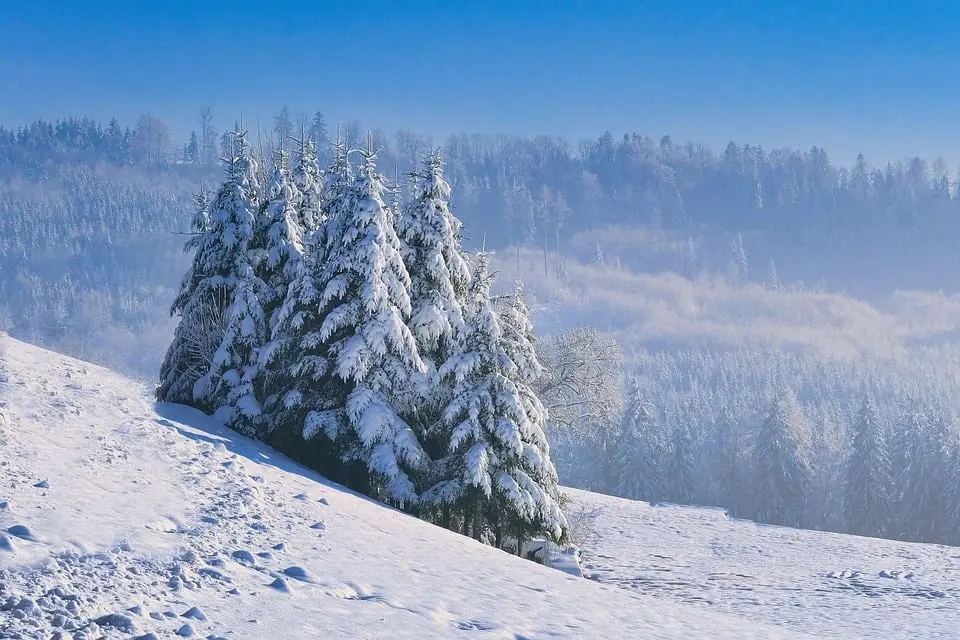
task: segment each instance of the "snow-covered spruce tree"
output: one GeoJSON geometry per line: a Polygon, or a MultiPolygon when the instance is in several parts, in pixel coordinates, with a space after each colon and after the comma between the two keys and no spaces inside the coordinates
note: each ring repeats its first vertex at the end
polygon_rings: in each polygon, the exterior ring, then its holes
{"type": "Polygon", "coordinates": [[[353,213],[354,193],[351,188],[355,178],[345,146],[341,140],[335,144],[332,164],[325,173],[327,179],[320,194],[317,211],[323,223],[313,232],[304,235],[304,253],[283,300],[273,319],[270,343],[261,351],[260,366],[266,371],[264,397],[266,413],[264,438],[278,449],[335,480],[368,494],[365,466],[357,460],[346,462],[337,447],[340,432],[337,420],[348,387],[334,377],[327,341],[320,336],[327,306],[321,302],[325,279],[327,227],[353,213]],[[329,430],[315,428],[320,417],[330,418],[329,430]],[[309,418],[311,429],[305,429],[309,418]]]}
{"type": "MultiPolygon", "coordinates": [[[[345,477],[345,481],[377,498],[404,505],[418,500],[412,475],[424,468],[426,457],[415,434],[396,409],[398,391],[406,388],[412,376],[425,368],[406,323],[410,313],[409,278],[403,264],[391,217],[383,201],[383,178],[375,171],[376,154],[366,152],[362,169],[350,188],[341,190],[330,202],[330,215],[322,234],[321,260],[311,256],[291,287],[283,309],[279,314],[271,353],[288,367],[289,378],[297,381],[284,398],[281,420],[302,416],[302,424],[294,425],[306,441],[322,435],[329,439],[344,463],[362,462],[363,477],[345,477]]],[[[334,184],[348,174],[348,166],[334,168],[334,184]]]]}
{"type": "Polygon", "coordinates": [[[615,461],[619,473],[615,490],[616,494],[626,498],[649,501],[659,496],[660,458],[661,447],[657,445],[653,411],[647,401],[638,379],[635,377],[630,381],[627,401],[621,423],[622,438],[617,449],[615,461]]]}
{"type": "Polygon", "coordinates": [[[282,305],[289,286],[298,272],[304,251],[301,228],[297,209],[301,196],[288,173],[286,152],[280,150],[268,186],[268,199],[264,213],[259,219],[260,237],[258,241],[264,248],[257,265],[257,271],[260,278],[266,285],[262,305],[272,328],[275,323],[272,317],[282,305]]]}
{"type": "Polygon", "coordinates": [[[867,395],[863,400],[853,430],[853,434],[847,466],[845,497],[847,508],[847,529],[852,533],[871,536],[883,536],[888,530],[889,500],[889,462],[885,434],[872,399],[867,395]]]}
{"type": "Polygon", "coordinates": [[[670,498],[680,504],[690,504],[694,495],[695,476],[697,467],[695,447],[690,429],[682,419],[678,418],[675,422],[664,477],[668,485],[666,492],[670,498]]]}
{"type": "Polygon", "coordinates": [[[226,176],[212,203],[199,200],[194,224],[196,235],[187,243],[187,250],[194,250],[193,262],[182,283],[180,292],[171,311],[182,318],[161,370],[161,382],[156,394],[159,400],[186,403],[211,413],[224,405],[231,390],[241,384],[244,366],[236,361],[228,346],[234,343],[256,343],[266,329],[257,311],[259,307],[250,241],[254,235],[260,195],[255,166],[244,132],[237,131],[230,134],[230,153],[223,159],[226,176]]]}
{"type": "Polygon", "coordinates": [[[445,410],[439,427],[450,431],[449,456],[443,461],[447,476],[424,494],[424,501],[453,511],[456,524],[463,533],[481,540],[491,537],[499,547],[506,535],[518,539],[517,551],[522,548],[522,541],[533,534],[560,538],[566,524],[560,508],[556,476],[544,433],[546,411],[530,387],[529,380],[540,367],[533,351],[531,328],[521,300],[511,302],[506,313],[499,315],[494,308],[490,293],[491,279],[487,256],[481,255],[471,280],[466,307],[466,326],[456,352],[440,369],[440,375],[453,384],[453,399],[445,410]]]}
{"type": "Polygon", "coordinates": [[[408,324],[427,369],[424,374],[417,376],[408,397],[410,403],[402,409],[432,458],[443,458],[449,441],[449,434],[435,433],[436,437],[427,437],[428,429],[439,420],[442,409],[450,400],[449,385],[441,384],[437,370],[453,355],[457,337],[464,329],[463,307],[470,276],[469,267],[462,248],[460,235],[461,223],[450,211],[450,188],[444,178],[442,157],[438,149],[424,159],[420,171],[415,174],[412,200],[404,207],[396,207],[396,226],[404,262],[411,279],[411,314],[408,324]]]}
{"type": "Polygon", "coordinates": [[[321,206],[324,183],[324,172],[319,168],[316,146],[312,140],[300,140],[292,168],[292,180],[298,199],[296,203],[297,221],[305,237],[313,232],[323,224],[325,216],[321,206]]]}
{"type": "Polygon", "coordinates": [[[210,232],[205,236],[207,252],[211,258],[201,270],[210,276],[212,286],[222,287],[227,301],[223,334],[209,369],[194,385],[193,395],[203,408],[215,411],[220,420],[246,431],[261,413],[254,386],[259,350],[266,341],[268,328],[262,305],[266,285],[257,275],[257,263],[263,248],[256,246],[260,224],[261,194],[256,165],[243,132],[235,132],[233,136],[232,153],[226,162],[227,178],[218,192],[210,210],[210,232]]]}
{"type": "Polygon", "coordinates": [[[928,413],[915,398],[908,398],[901,408],[897,420],[897,427],[894,431],[893,448],[891,455],[892,465],[893,492],[892,501],[895,506],[896,515],[894,522],[897,538],[916,540],[919,536],[918,517],[921,517],[916,508],[919,498],[924,492],[926,470],[924,464],[924,441],[929,421],[928,413]]]}
{"type": "Polygon", "coordinates": [[[160,370],[160,380],[156,393],[157,399],[163,402],[193,404],[193,388],[196,381],[208,371],[222,336],[226,303],[198,269],[208,259],[197,251],[202,246],[207,251],[212,247],[204,239],[209,230],[209,193],[202,190],[194,195],[195,213],[192,225],[193,234],[185,245],[184,252],[194,252],[193,263],[182,280],[178,294],[171,307],[171,316],[178,315],[180,319],[160,370]]]}
{"type": "Polygon", "coordinates": [[[754,474],[755,516],[758,521],[798,527],[803,520],[805,495],[811,477],[810,456],[811,442],[809,428],[792,391],[787,390],[776,393],[767,408],[754,447],[754,474]]]}
{"type": "MultiPolygon", "coordinates": [[[[267,337],[271,336],[281,309],[287,297],[289,287],[299,273],[305,250],[296,207],[299,201],[299,194],[289,175],[287,155],[282,149],[277,155],[267,187],[267,200],[258,219],[255,237],[251,244],[255,254],[255,274],[262,283],[260,302],[267,325],[267,337]]],[[[244,391],[253,395],[261,412],[250,416],[241,413],[237,418],[246,423],[242,430],[256,432],[261,436],[270,429],[269,416],[262,416],[275,408],[266,406],[276,400],[279,380],[273,380],[278,372],[269,365],[269,342],[250,355],[257,357],[247,370],[244,391]]]]}
{"type": "Polygon", "coordinates": [[[940,407],[933,414],[929,423],[923,433],[921,450],[919,458],[924,482],[916,484],[912,492],[913,498],[912,509],[913,531],[918,541],[943,542],[948,537],[946,529],[948,517],[945,499],[948,493],[949,470],[956,448],[957,429],[954,416],[948,408],[940,407]]]}

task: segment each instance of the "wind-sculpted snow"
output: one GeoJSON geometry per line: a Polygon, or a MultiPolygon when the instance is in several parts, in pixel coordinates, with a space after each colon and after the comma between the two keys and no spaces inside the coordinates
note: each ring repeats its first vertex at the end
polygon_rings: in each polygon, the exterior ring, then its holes
{"type": "Polygon", "coordinates": [[[802,637],[799,633],[657,596],[577,578],[515,557],[411,517],[339,487],[191,409],[176,405],[154,405],[149,388],[103,369],[0,337],[0,516],[0,637],[5,638],[304,638],[705,638],[802,637]]]}
{"type": "Polygon", "coordinates": [[[763,525],[728,518],[722,510],[636,502],[570,489],[572,501],[569,516],[580,525],[584,576],[600,583],[650,595],[671,603],[694,604],[704,612],[724,612],[755,621],[776,622],[785,629],[800,630],[821,638],[955,638],[960,627],[960,548],[911,543],[763,525]]]}

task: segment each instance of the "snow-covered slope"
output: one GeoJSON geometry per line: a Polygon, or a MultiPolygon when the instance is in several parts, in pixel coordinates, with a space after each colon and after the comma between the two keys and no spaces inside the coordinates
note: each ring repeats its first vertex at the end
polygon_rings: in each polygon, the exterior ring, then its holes
{"type": "Polygon", "coordinates": [[[764,525],[728,518],[722,510],[666,505],[658,506],[568,489],[574,504],[569,514],[585,541],[583,547],[584,575],[598,582],[652,595],[669,602],[695,604],[703,611],[731,613],[756,621],[773,622],[821,637],[848,638],[960,638],[960,548],[901,542],[764,525]]]}
{"type": "Polygon", "coordinates": [[[182,407],[153,404],[146,386],[99,368],[0,336],[0,560],[0,638],[108,638],[192,636],[234,638],[611,638],[798,637],[799,633],[745,618],[574,577],[517,558],[417,520],[338,487],[259,444],[237,435],[197,412],[182,407]]]}

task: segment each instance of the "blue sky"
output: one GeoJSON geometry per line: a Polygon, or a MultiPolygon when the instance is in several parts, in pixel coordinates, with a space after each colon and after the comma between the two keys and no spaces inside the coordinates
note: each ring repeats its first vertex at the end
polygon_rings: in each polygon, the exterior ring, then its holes
{"type": "Polygon", "coordinates": [[[240,114],[265,121],[285,103],[295,112],[323,110],[331,122],[352,118],[391,130],[401,125],[442,135],[457,130],[594,137],[606,129],[722,145],[730,139],[773,147],[824,145],[836,162],[848,164],[859,149],[876,163],[916,154],[960,162],[960,82],[955,71],[960,61],[960,2],[863,0],[673,1],[597,1],[363,2],[138,1],[106,2],[0,0],[0,124],[18,124],[34,118],[86,114],[105,119],[114,114],[127,123],[148,108],[167,120],[179,137],[189,133],[201,105],[212,105],[221,130],[240,114]]]}

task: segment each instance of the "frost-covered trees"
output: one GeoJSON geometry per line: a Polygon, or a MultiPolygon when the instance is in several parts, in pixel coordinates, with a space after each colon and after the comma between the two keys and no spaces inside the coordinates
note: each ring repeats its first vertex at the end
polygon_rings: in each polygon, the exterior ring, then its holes
{"type": "Polygon", "coordinates": [[[323,189],[324,175],[319,166],[316,146],[312,140],[299,141],[298,151],[295,156],[291,173],[291,177],[298,200],[296,203],[297,221],[304,235],[309,235],[318,229],[324,221],[324,214],[321,204],[323,189]]]}
{"type": "Polygon", "coordinates": [[[754,448],[754,488],[756,504],[755,510],[757,519],[764,522],[797,526],[802,521],[805,504],[804,500],[810,477],[810,435],[809,428],[792,391],[782,391],[775,394],[763,417],[754,448]]]}
{"type": "Polygon", "coordinates": [[[653,412],[645,397],[639,381],[635,378],[631,380],[620,429],[621,439],[614,454],[618,474],[616,488],[617,493],[624,497],[640,500],[652,500],[660,496],[661,461],[659,456],[663,448],[657,441],[657,435],[653,412]]]}
{"type": "MultiPolygon", "coordinates": [[[[425,158],[409,203],[384,203],[385,181],[376,169],[376,155],[368,150],[355,174],[345,144],[336,143],[331,167],[321,175],[311,144],[305,142],[291,172],[284,152],[279,153],[263,199],[244,135],[236,134],[227,163],[227,176],[212,205],[198,198],[197,235],[187,246],[197,254],[174,310],[187,310],[199,291],[216,290],[217,327],[204,356],[188,370],[191,354],[185,343],[174,343],[164,370],[164,395],[196,404],[240,430],[257,435],[336,480],[488,541],[522,540],[534,534],[560,538],[566,523],[559,506],[557,479],[545,433],[547,413],[532,385],[543,373],[534,346],[533,330],[521,288],[498,301],[492,295],[485,257],[474,283],[460,243],[460,223],[449,210],[450,193],[439,152],[425,158]]],[[[177,340],[191,327],[184,319],[177,340]]]]}
{"type": "Polygon", "coordinates": [[[160,401],[187,404],[193,404],[193,389],[195,382],[208,371],[212,364],[214,354],[222,338],[224,315],[227,305],[222,287],[213,286],[212,282],[202,271],[205,258],[198,250],[202,247],[208,251],[213,247],[204,241],[209,229],[209,193],[200,190],[194,197],[196,208],[192,225],[193,234],[185,245],[184,252],[195,251],[193,264],[182,279],[179,292],[171,307],[170,315],[179,315],[180,319],[160,370],[160,382],[155,394],[160,401]]]}
{"type": "Polygon", "coordinates": [[[440,375],[453,384],[452,400],[444,411],[439,428],[449,432],[448,456],[443,462],[444,476],[424,494],[424,499],[449,511],[455,511],[463,532],[479,539],[492,534],[498,543],[508,534],[520,541],[533,535],[545,534],[558,539],[566,523],[560,509],[556,473],[551,460],[545,434],[546,412],[529,385],[540,368],[533,347],[530,326],[522,300],[514,294],[502,314],[497,314],[490,296],[490,277],[486,256],[481,256],[472,279],[466,306],[466,327],[455,354],[440,367],[440,375]]]}
{"type": "Polygon", "coordinates": [[[226,179],[209,207],[198,201],[198,212],[194,223],[196,235],[186,247],[195,251],[192,266],[185,277],[171,311],[180,314],[181,320],[161,371],[161,382],[156,394],[159,400],[183,402],[211,411],[227,406],[241,409],[245,416],[258,413],[258,407],[251,403],[247,375],[256,358],[255,351],[266,339],[266,323],[260,303],[263,283],[257,278],[254,267],[256,258],[251,242],[255,235],[260,204],[260,189],[256,177],[256,166],[243,132],[236,132],[232,135],[231,154],[225,160],[226,179]],[[201,345],[199,352],[208,349],[213,343],[217,343],[210,355],[197,352],[197,348],[189,345],[201,345]]]}
{"type": "MultiPolygon", "coordinates": [[[[268,199],[264,213],[258,222],[258,229],[261,235],[260,242],[263,246],[263,253],[258,258],[258,273],[265,286],[263,306],[268,318],[282,305],[290,283],[297,274],[304,250],[303,246],[301,220],[303,196],[292,181],[288,171],[286,152],[280,151],[268,185],[268,199]]],[[[314,186],[308,182],[307,187],[314,186]]]]}
{"type": "Polygon", "coordinates": [[[854,427],[846,478],[845,497],[847,509],[847,526],[851,532],[863,535],[882,535],[887,531],[889,502],[889,460],[885,435],[872,400],[868,395],[863,401],[854,427]]]}
{"type": "Polygon", "coordinates": [[[228,305],[225,312],[225,323],[221,340],[209,369],[194,385],[193,396],[200,406],[214,408],[224,422],[243,421],[246,429],[260,415],[260,407],[253,388],[259,350],[266,341],[268,328],[262,304],[267,287],[257,272],[257,264],[263,248],[256,245],[260,228],[261,191],[257,177],[257,164],[250,152],[244,133],[238,132],[233,135],[232,155],[227,160],[227,177],[211,206],[209,231],[204,238],[205,247],[198,248],[197,255],[205,255],[209,259],[201,267],[201,273],[212,275],[210,285],[223,288],[228,305]]]}
{"type": "Polygon", "coordinates": [[[420,442],[397,410],[397,395],[424,366],[406,322],[410,314],[409,277],[403,264],[390,213],[383,201],[383,179],[376,171],[376,155],[367,152],[362,169],[352,185],[339,196],[323,231],[321,257],[309,260],[308,269],[290,288],[290,295],[278,317],[278,337],[288,346],[298,343],[308,351],[291,353],[292,378],[310,375],[308,395],[295,389],[285,395],[285,407],[306,409],[301,436],[308,440],[323,434],[332,441],[343,459],[363,462],[372,477],[371,493],[397,503],[415,502],[418,497],[411,475],[427,462],[420,442]],[[288,326],[292,334],[283,334],[288,326]]]}
{"type": "MultiPolygon", "coordinates": [[[[450,211],[450,188],[443,175],[443,160],[438,150],[425,159],[421,170],[416,174],[412,200],[397,212],[396,224],[404,263],[410,276],[410,296],[411,312],[408,324],[427,369],[413,379],[409,394],[410,404],[403,409],[420,434],[424,434],[438,419],[443,406],[448,401],[447,386],[440,383],[438,371],[452,354],[458,337],[464,330],[463,306],[470,277],[469,268],[461,246],[461,223],[450,211]]],[[[442,454],[442,440],[432,442],[427,438],[427,448],[431,453],[442,454]]]]}

